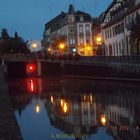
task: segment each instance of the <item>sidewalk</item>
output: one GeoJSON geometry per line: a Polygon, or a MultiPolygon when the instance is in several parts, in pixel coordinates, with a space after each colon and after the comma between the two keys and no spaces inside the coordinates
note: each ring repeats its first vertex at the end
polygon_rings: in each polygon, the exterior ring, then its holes
{"type": "Polygon", "coordinates": [[[2,66],[0,66],[0,140],[23,140],[20,132],[18,124],[17,124],[13,109],[12,109],[11,105],[12,106],[10,102],[10,98],[9,98],[7,85],[4,79],[3,70],[2,66]]]}

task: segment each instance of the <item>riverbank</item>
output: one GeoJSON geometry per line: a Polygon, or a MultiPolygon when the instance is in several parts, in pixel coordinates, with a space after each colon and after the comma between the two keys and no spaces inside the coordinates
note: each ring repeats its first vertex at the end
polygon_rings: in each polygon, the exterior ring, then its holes
{"type": "Polygon", "coordinates": [[[0,66],[0,140],[23,140],[20,132],[20,129],[18,125],[14,114],[14,109],[13,111],[12,107],[8,93],[8,88],[4,78],[3,72],[3,68],[4,67],[0,66]]]}

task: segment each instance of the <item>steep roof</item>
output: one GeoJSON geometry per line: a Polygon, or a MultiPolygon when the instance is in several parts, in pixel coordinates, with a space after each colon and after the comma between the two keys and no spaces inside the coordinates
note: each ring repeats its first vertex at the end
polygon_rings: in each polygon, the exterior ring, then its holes
{"type": "Polygon", "coordinates": [[[127,10],[127,11],[117,18],[113,20],[112,20],[106,24],[103,28],[106,28],[120,21],[126,16],[138,9],[140,8],[140,4],[137,5],[137,6],[127,10]]]}
{"type": "Polygon", "coordinates": [[[45,24],[45,25],[46,30],[49,26],[57,21],[62,19],[66,17],[66,13],[62,11],[62,12],[50,21],[49,22],[45,24]]]}
{"type": "Polygon", "coordinates": [[[75,10],[72,4],[70,4],[69,7],[68,14],[74,14],[75,12],[75,10]]]}

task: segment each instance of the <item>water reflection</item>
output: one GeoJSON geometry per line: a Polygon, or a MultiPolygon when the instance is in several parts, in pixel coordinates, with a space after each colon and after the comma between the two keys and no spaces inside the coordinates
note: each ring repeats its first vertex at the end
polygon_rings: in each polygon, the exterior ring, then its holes
{"type": "Polygon", "coordinates": [[[37,138],[37,135],[40,140],[49,139],[65,139],[69,138],[74,139],[105,139],[125,139],[129,140],[133,139],[137,140],[140,139],[140,114],[139,110],[140,104],[140,89],[138,84],[126,84],[110,82],[99,81],[85,80],[63,79],[49,78],[45,79],[35,78],[31,78],[27,79],[22,79],[13,81],[9,81],[9,91],[18,122],[20,124],[23,137],[27,140],[32,140],[37,138]],[[33,122],[36,128],[28,129],[28,123],[27,116],[33,121],[35,113],[40,120],[33,122]],[[37,133],[34,133],[35,129],[37,129],[37,133]]]}

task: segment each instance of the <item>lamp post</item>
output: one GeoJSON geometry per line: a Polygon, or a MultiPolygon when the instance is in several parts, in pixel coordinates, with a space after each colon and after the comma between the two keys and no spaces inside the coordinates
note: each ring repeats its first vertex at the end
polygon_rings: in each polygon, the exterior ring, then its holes
{"type": "Polygon", "coordinates": [[[95,39],[96,45],[97,46],[96,51],[96,55],[102,55],[103,53],[103,47],[102,49],[103,45],[102,47],[103,43],[103,40],[101,36],[97,36],[95,39]]]}
{"type": "Polygon", "coordinates": [[[101,45],[102,43],[102,39],[99,35],[96,39],[96,41],[97,45],[101,45]]]}

